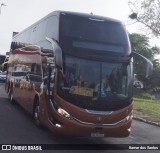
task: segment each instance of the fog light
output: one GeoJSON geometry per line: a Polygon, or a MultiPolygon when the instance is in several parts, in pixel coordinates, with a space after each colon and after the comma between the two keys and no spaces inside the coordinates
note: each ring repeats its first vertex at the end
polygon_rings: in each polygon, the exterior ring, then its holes
{"type": "Polygon", "coordinates": [[[60,124],[56,123],[56,125],[55,123],[56,127],[61,128],[62,126],[60,124]]]}

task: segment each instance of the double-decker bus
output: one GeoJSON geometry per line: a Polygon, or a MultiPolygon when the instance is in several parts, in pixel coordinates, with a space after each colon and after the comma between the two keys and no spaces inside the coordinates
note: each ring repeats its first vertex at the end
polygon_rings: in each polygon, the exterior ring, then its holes
{"type": "Polygon", "coordinates": [[[19,57],[19,62],[24,60],[23,64],[15,63],[19,65],[19,69],[28,68],[25,72],[26,77],[19,77],[19,80],[11,79],[17,77],[8,77],[6,83],[6,90],[9,94],[11,101],[15,100],[31,113],[37,126],[44,125],[53,132],[61,134],[86,137],[126,137],[130,134],[132,118],[132,108],[133,94],[132,90],[133,82],[133,54],[142,59],[147,67],[146,76],[151,75],[152,63],[144,57],[131,51],[130,42],[126,31],[122,23],[119,21],[105,17],[89,14],[61,11],[56,11],[51,13],[26,29],[14,36],[11,46],[11,51],[9,61],[8,75],[16,73],[14,68],[17,66],[12,60],[14,52],[20,52],[24,55],[19,57]],[[39,79],[34,78],[40,82],[37,84],[31,81],[30,77],[32,70],[32,65],[37,64],[33,61],[41,56],[38,66],[34,69],[39,70],[39,79]],[[21,50],[29,50],[29,53],[35,52],[34,46],[27,49],[26,48],[31,45],[39,46],[40,56],[27,60],[27,54],[23,54],[21,50]]]}

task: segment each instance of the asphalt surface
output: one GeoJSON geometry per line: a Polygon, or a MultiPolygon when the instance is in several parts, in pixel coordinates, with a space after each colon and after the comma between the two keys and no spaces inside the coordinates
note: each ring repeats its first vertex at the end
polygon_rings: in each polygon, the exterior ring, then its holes
{"type": "MultiPolygon", "coordinates": [[[[0,83],[0,144],[48,144],[52,145],[59,144],[63,147],[67,147],[62,145],[63,144],[69,147],[65,149],[52,150],[55,152],[75,152],[72,149],[74,143],[76,147],[76,152],[93,152],[91,153],[98,152],[140,152],[149,152],[153,153],[156,152],[160,152],[160,145],[157,151],[156,149],[136,150],[137,149],[132,150],[133,145],[142,145],[142,147],[146,147],[145,143],[150,146],[154,146],[154,144],[160,144],[160,132],[160,127],[149,124],[135,120],[133,120],[132,127],[132,131],[129,137],[125,138],[100,138],[96,139],[90,138],[69,138],[55,135],[48,130],[44,128],[45,129],[40,129],[35,126],[30,115],[27,113],[17,104],[14,105],[9,103],[8,97],[4,89],[4,83],[0,83]],[[119,150],[107,150],[107,145],[110,144],[114,147],[119,150]],[[131,148],[126,150],[122,150],[124,145],[128,143],[131,148]],[[92,150],[88,149],[83,146],[94,146],[92,150]],[[96,150],[95,146],[98,147],[96,150]],[[83,151],[80,147],[84,149],[83,151]],[[119,146],[120,143],[120,148],[119,146]]],[[[51,152],[49,151],[41,151],[44,152],[51,152]]]]}

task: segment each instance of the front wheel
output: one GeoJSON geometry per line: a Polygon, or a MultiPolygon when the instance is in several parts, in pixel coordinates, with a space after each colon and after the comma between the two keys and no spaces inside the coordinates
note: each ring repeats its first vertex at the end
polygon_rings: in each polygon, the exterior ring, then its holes
{"type": "Polygon", "coordinates": [[[40,121],[40,107],[39,102],[37,99],[34,106],[33,115],[33,117],[35,125],[38,127],[42,127],[42,125],[40,121]]]}

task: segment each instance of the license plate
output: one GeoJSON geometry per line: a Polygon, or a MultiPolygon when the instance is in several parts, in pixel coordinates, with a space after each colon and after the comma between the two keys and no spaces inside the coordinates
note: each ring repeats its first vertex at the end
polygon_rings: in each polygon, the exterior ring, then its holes
{"type": "Polygon", "coordinates": [[[91,133],[91,137],[98,137],[96,138],[100,137],[100,138],[104,137],[104,133],[103,133],[93,132],[95,133],[91,133]]]}

